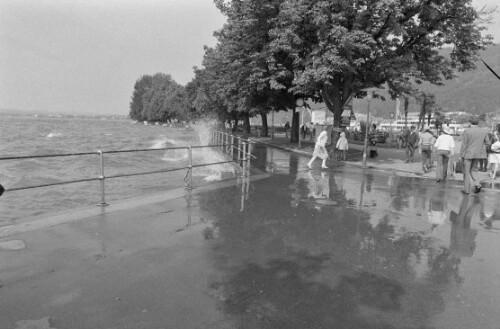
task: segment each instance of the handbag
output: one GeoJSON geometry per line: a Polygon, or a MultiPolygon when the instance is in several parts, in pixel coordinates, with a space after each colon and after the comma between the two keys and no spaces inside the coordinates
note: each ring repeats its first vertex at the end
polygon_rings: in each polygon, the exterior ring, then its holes
{"type": "Polygon", "coordinates": [[[423,150],[421,151],[430,151],[431,149],[431,145],[425,144],[423,144],[421,149],[423,150]]]}

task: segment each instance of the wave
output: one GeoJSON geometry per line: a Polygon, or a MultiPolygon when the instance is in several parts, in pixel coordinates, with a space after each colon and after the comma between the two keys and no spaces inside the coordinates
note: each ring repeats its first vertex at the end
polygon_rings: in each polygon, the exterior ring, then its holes
{"type": "MultiPolygon", "coordinates": [[[[190,125],[197,137],[199,145],[208,145],[212,142],[213,131],[215,130],[216,124],[215,120],[210,121],[190,125]]],[[[201,171],[205,181],[221,180],[224,172],[235,174],[236,170],[234,165],[230,163],[226,163],[224,164],[220,164],[203,167],[201,171]]],[[[215,148],[202,148],[193,156],[196,158],[202,163],[214,163],[227,161],[227,158],[215,148]]]]}
{"type": "Polygon", "coordinates": [[[176,140],[165,137],[161,137],[157,139],[153,141],[152,140],[152,145],[148,148],[153,149],[158,149],[170,147],[170,146],[175,147],[179,144],[178,143],[176,140]]]}
{"type": "MultiPolygon", "coordinates": [[[[169,162],[173,162],[185,160],[189,157],[186,149],[176,149],[174,150],[166,150],[161,159],[163,161],[169,162]]],[[[163,136],[159,137],[161,138],[156,139],[151,142],[153,144],[148,148],[153,149],[159,149],[173,147],[178,147],[179,142],[177,140],[173,139],[163,136]]]]}
{"type": "Polygon", "coordinates": [[[53,132],[49,133],[47,136],[46,134],[46,138],[62,137],[63,137],[63,134],[59,132],[53,132]]]}

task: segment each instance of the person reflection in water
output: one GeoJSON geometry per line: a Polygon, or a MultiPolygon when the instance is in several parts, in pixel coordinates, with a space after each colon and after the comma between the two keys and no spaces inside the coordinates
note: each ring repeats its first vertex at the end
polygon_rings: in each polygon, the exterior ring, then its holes
{"type": "Polygon", "coordinates": [[[472,217],[481,204],[479,198],[464,196],[460,205],[459,214],[452,210],[449,217],[452,224],[450,240],[450,250],[456,258],[471,257],[475,249],[475,239],[477,235],[477,231],[471,228],[471,223],[472,217]]]}
{"type": "Polygon", "coordinates": [[[485,195],[485,199],[482,203],[482,208],[479,214],[480,222],[481,220],[480,224],[487,229],[493,229],[493,221],[500,221],[500,202],[498,202],[496,194],[490,195],[485,195]]]}
{"type": "Polygon", "coordinates": [[[429,201],[429,210],[427,214],[429,223],[431,224],[431,231],[433,231],[440,226],[446,221],[447,215],[444,198],[445,194],[443,190],[437,187],[433,192],[431,197],[429,201]]]}
{"type": "Polygon", "coordinates": [[[320,209],[320,205],[324,203],[323,201],[330,200],[330,185],[329,187],[330,180],[330,176],[328,172],[322,172],[319,174],[312,175],[310,171],[308,174],[311,180],[312,185],[310,187],[310,191],[308,197],[314,198],[315,208],[320,209]]]}

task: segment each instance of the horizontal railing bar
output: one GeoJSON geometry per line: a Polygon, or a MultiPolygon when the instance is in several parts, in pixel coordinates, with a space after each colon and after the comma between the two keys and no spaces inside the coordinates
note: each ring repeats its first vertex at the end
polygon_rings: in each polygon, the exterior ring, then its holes
{"type": "Polygon", "coordinates": [[[219,162],[204,164],[194,165],[191,167],[195,168],[198,167],[203,167],[207,166],[220,164],[231,163],[236,162],[234,161],[224,161],[223,162],[219,162]]]}
{"type": "Polygon", "coordinates": [[[184,146],[180,147],[163,148],[145,149],[137,149],[121,150],[103,151],[103,154],[120,153],[140,152],[154,151],[167,150],[190,149],[189,148],[188,146],[184,146]]]}
{"type": "MultiPolygon", "coordinates": [[[[100,153],[96,151],[97,152],[88,152],[70,153],[58,154],[36,155],[23,156],[7,157],[0,157],[0,160],[11,160],[24,159],[37,158],[60,157],[74,156],[89,155],[95,155],[100,153]]],[[[148,149],[134,149],[120,150],[102,151],[103,154],[121,153],[142,152],[155,151],[168,150],[189,149],[189,146],[181,146],[179,147],[160,148],[148,149]]],[[[238,145],[236,144],[218,144],[216,145],[211,145],[193,146],[190,148],[209,148],[213,147],[233,145],[238,145]]]]}
{"type": "Polygon", "coordinates": [[[5,189],[6,193],[7,192],[22,190],[37,188],[53,186],[60,185],[70,184],[84,182],[95,181],[100,179],[98,178],[89,178],[87,179],[82,179],[78,180],[68,181],[53,183],[44,184],[40,185],[30,186],[15,188],[5,189]]]}
{"type": "Polygon", "coordinates": [[[38,158],[57,157],[75,156],[86,155],[94,155],[98,153],[96,152],[83,152],[81,153],[74,153],[58,154],[38,155],[23,156],[9,157],[0,157],[0,160],[12,160],[23,159],[38,158]]]}
{"type": "Polygon", "coordinates": [[[165,169],[160,170],[145,172],[135,173],[127,174],[123,174],[111,175],[104,177],[107,179],[123,177],[128,177],[142,175],[153,174],[160,173],[164,173],[168,172],[181,170],[190,168],[188,167],[181,167],[183,168],[165,169]]]}

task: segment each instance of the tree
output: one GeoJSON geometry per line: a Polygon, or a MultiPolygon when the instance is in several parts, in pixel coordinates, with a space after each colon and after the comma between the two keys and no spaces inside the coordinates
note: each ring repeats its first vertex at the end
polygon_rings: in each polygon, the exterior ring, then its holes
{"type": "Polygon", "coordinates": [[[239,1],[228,1],[216,0],[216,4],[223,14],[227,16],[227,24],[215,34],[219,42],[216,48],[223,60],[224,68],[219,70],[219,91],[229,111],[237,112],[248,122],[248,117],[258,114],[262,116],[263,134],[267,135],[267,114],[271,111],[287,110],[294,107],[295,99],[293,93],[288,90],[292,87],[293,76],[290,71],[278,77],[274,75],[273,68],[276,62],[275,57],[270,47],[271,43],[270,31],[275,28],[276,20],[283,0],[239,1]]]}
{"type": "Polygon", "coordinates": [[[418,129],[420,129],[424,125],[426,117],[427,117],[427,125],[430,126],[430,122],[431,116],[433,112],[436,107],[435,95],[428,93],[424,92],[420,92],[415,96],[417,101],[421,105],[420,109],[419,118],[418,129]]]}
{"type": "Polygon", "coordinates": [[[143,108],[143,96],[148,89],[152,87],[152,76],[144,75],[136,81],[134,85],[134,90],[131,98],[130,107],[129,117],[134,120],[142,121],[146,119],[142,116],[143,108]]]}
{"type": "Polygon", "coordinates": [[[184,87],[178,84],[172,79],[169,74],[158,73],[153,76],[146,75],[140,78],[135,84],[130,107],[130,118],[138,120],[158,121],[165,122],[169,121],[173,118],[182,117],[184,110],[183,102],[184,96],[184,87]]]}
{"type": "Polygon", "coordinates": [[[474,68],[474,63],[478,58],[478,52],[491,42],[491,37],[480,35],[484,28],[481,20],[485,13],[473,9],[471,0],[438,0],[416,1],[374,0],[285,0],[281,6],[277,19],[277,27],[272,30],[272,53],[282,61],[292,61],[292,68],[283,65],[277,70],[283,74],[290,69],[294,77],[291,92],[311,94],[318,92],[334,116],[335,125],[339,125],[343,107],[351,96],[362,97],[366,95],[365,88],[386,86],[392,98],[408,93],[412,85],[427,81],[434,84],[441,84],[444,79],[450,79],[456,71],[465,71],[474,68]],[[453,46],[449,58],[439,54],[438,50],[445,46],[453,46]]]}

